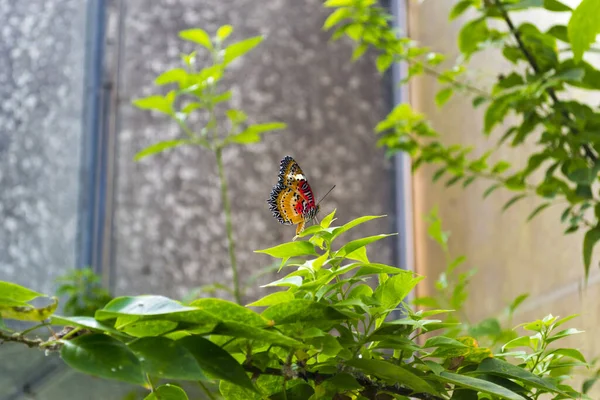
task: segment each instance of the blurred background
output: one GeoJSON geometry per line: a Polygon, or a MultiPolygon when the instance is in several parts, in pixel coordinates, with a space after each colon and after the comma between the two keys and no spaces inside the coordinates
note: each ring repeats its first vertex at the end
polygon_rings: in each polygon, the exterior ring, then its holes
{"type": "MultiPolygon", "coordinates": [[[[351,64],[352,46],[344,41],[332,43],[322,27],[328,13],[320,0],[204,0],[51,0],[37,1],[0,0],[0,280],[12,281],[46,293],[54,293],[61,284],[55,280],[73,270],[88,267],[100,278],[95,284],[114,295],[161,294],[178,299],[209,294],[231,298],[227,291],[208,293],[198,288],[215,283],[229,284],[231,275],[214,154],[195,147],[177,149],[134,163],[133,156],[147,145],[179,134],[178,127],[168,118],[133,108],[131,100],[154,93],[153,80],[160,73],[179,64],[179,55],[194,48],[177,37],[180,30],[199,27],[212,34],[223,24],[234,25],[233,41],[260,34],[266,37],[259,47],[235,63],[224,81],[233,90],[232,104],[243,107],[253,121],[282,121],[288,124],[286,131],[270,134],[259,144],[227,148],[223,154],[230,190],[237,255],[242,281],[248,284],[243,300],[248,303],[262,294],[259,286],[275,278],[270,258],[252,251],[292,240],[294,228],[280,225],[270,214],[266,200],[277,178],[280,158],[291,154],[302,167],[318,197],[337,184],[322,205],[322,216],[335,209],[341,223],[363,215],[389,215],[358,230],[361,236],[398,231],[398,237],[379,242],[369,251],[372,260],[411,269],[430,278],[418,287],[418,295],[431,294],[438,274],[445,268],[444,254],[428,236],[424,215],[437,205],[445,229],[452,232],[451,254],[468,256],[470,266],[478,267],[465,310],[475,320],[502,312],[507,303],[520,293],[531,293],[516,316],[517,322],[539,318],[551,312],[562,316],[582,312],[578,327],[592,332],[600,317],[597,286],[600,276],[593,268],[586,292],[581,292],[581,235],[562,236],[556,211],[550,211],[528,224],[524,222],[536,203],[523,201],[504,214],[500,210],[511,194],[501,192],[483,201],[484,182],[451,189],[431,183],[432,169],[424,168],[412,177],[405,156],[386,158],[372,130],[397,102],[409,102],[429,116],[451,143],[483,144],[481,115],[474,116],[469,101],[458,98],[443,109],[435,108],[435,79],[421,77],[408,88],[397,88],[404,71],[397,65],[382,79],[369,55],[351,64]]],[[[5,344],[0,349],[0,371],[0,399],[97,399],[135,397],[130,386],[88,377],[64,368],[59,359],[5,344]]],[[[446,22],[453,1],[437,0],[407,3],[396,0],[384,3],[397,18],[397,25],[434,50],[456,56],[456,35],[462,21],[446,22]]],[[[473,65],[490,76],[480,76],[482,86],[503,67],[496,58],[477,55],[473,65]]],[[[593,335],[579,335],[580,347],[589,358],[599,352],[593,335]]],[[[560,15],[541,12],[519,16],[554,24],[560,15]]],[[[528,156],[514,151],[500,155],[518,165],[528,156]]],[[[74,274],[66,282],[94,279],[92,275],[74,274]]]]}

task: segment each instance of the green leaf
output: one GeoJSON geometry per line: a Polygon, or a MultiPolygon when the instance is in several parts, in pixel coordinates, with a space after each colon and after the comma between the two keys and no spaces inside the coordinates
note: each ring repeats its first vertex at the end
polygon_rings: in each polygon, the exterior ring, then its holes
{"type": "Polygon", "coordinates": [[[1,299],[10,299],[19,302],[28,302],[38,297],[46,296],[45,295],[19,285],[10,282],[0,281],[0,307],[2,304],[1,299]]]}
{"type": "Polygon", "coordinates": [[[260,341],[274,345],[291,348],[299,348],[303,346],[301,342],[286,336],[278,332],[264,329],[232,321],[219,323],[212,333],[215,334],[260,341]]]}
{"type": "Polygon", "coordinates": [[[464,13],[468,8],[473,6],[474,2],[471,0],[462,0],[457,3],[454,6],[451,11],[449,15],[449,20],[453,20],[455,19],[464,13]]]}
{"type": "Polygon", "coordinates": [[[179,37],[185,40],[193,42],[198,44],[212,51],[213,47],[210,37],[207,32],[201,29],[190,29],[188,30],[184,30],[179,33],[179,37]]]}
{"type": "Polygon", "coordinates": [[[166,379],[195,380],[206,379],[194,356],[183,346],[178,341],[174,341],[163,337],[149,337],[136,340],[130,343],[128,347],[137,357],[140,361],[143,370],[150,375],[166,379]]]}
{"type": "Polygon", "coordinates": [[[328,30],[343,20],[351,16],[350,10],[346,8],[338,8],[331,13],[327,18],[324,23],[323,28],[324,30],[328,30]]]}
{"type": "Polygon", "coordinates": [[[434,336],[436,337],[429,338],[422,347],[424,348],[439,347],[444,347],[467,348],[468,346],[461,342],[457,340],[448,337],[442,336],[434,336]]]}
{"type": "Polygon", "coordinates": [[[489,36],[489,31],[486,20],[485,18],[478,18],[471,21],[464,25],[459,34],[458,43],[459,48],[466,58],[469,58],[471,54],[477,51],[480,43],[486,41],[489,36]]]}
{"type": "Polygon", "coordinates": [[[444,105],[451,97],[453,93],[453,87],[447,87],[437,92],[435,98],[435,102],[438,107],[440,107],[444,105]]]}
{"type": "Polygon", "coordinates": [[[145,98],[135,99],[132,104],[141,109],[152,110],[158,111],[168,115],[170,115],[173,113],[172,106],[172,101],[169,101],[169,99],[163,96],[157,95],[153,95],[145,98]]]}
{"type": "Polygon", "coordinates": [[[324,6],[329,8],[334,7],[342,7],[355,5],[353,4],[356,3],[356,0],[329,0],[325,1],[324,6]]]}
{"type": "Polygon", "coordinates": [[[525,400],[525,398],[497,384],[484,380],[468,376],[448,372],[444,371],[437,375],[438,379],[444,383],[448,382],[464,388],[472,389],[478,391],[498,396],[502,399],[515,400],[525,400]]]}
{"type": "Polygon", "coordinates": [[[565,25],[553,25],[546,33],[561,41],[567,43],[569,43],[568,33],[567,28],[565,25]]]}
{"type": "Polygon", "coordinates": [[[341,313],[329,306],[306,299],[295,299],[285,303],[281,303],[268,307],[262,314],[263,317],[274,321],[276,325],[307,321],[331,321],[347,319],[345,315],[341,313]]]}
{"type": "Polygon", "coordinates": [[[161,320],[137,320],[126,324],[121,330],[131,336],[140,338],[160,336],[173,330],[177,327],[178,323],[173,321],[161,320]]]}
{"type": "Polygon", "coordinates": [[[139,385],[143,385],[146,383],[139,359],[129,350],[125,344],[104,334],[91,333],[91,334],[83,335],[72,340],[63,341],[63,346],[61,350],[61,358],[72,368],[90,375],[111,379],[119,380],[139,385]]]}
{"type": "Polygon", "coordinates": [[[495,358],[487,358],[481,362],[476,371],[478,373],[482,373],[500,376],[511,379],[515,379],[534,387],[562,394],[551,380],[542,378],[523,368],[515,366],[505,361],[495,358]]]}
{"type": "Polygon", "coordinates": [[[353,376],[347,373],[343,372],[336,374],[331,378],[326,381],[333,385],[337,389],[341,391],[356,390],[363,388],[353,376]]]}
{"type": "Polygon", "coordinates": [[[279,291],[281,292],[276,292],[268,295],[254,302],[247,305],[247,306],[260,307],[270,306],[273,305],[290,301],[294,299],[293,293],[286,291],[279,291]]]}
{"type": "Polygon", "coordinates": [[[261,253],[269,255],[276,258],[286,258],[297,257],[307,255],[318,255],[315,250],[314,245],[309,242],[305,241],[294,241],[275,246],[267,249],[253,251],[256,253],[261,253]]]}
{"type": "Polygon", "coordinates": [[[257,391],[243,368],[229,353],[210,341],[200,336],[189,336],[179,340],[178,343],[185,347],[196,359],[197,363],[204,372],[214,378],[224,380],[233,383],[250,390],[257,391]]]}
{"type": "Polygon", "coordinates": [[[516,297],[510,305],[509,305],[508,309],[510,314],[514,313],[514,312],[518,307],[521,304],[530,296],[527,292],[516,297]]]}
{"type": "Polygon", "coordinates": [[[348,361],[347,364],[360,370],[365,373],[378,378],[381,378],[391,383],[395,384],[399,382],[409,387],[417,393],[429,393],[437,396],[436,390],[431,385],[414,373],[409,371],[409,370],[388,362],[387,361],[361,358],[348,361]]]}
{"type": "Polygon", "coordinates": [[[134,161],[138,161],[148,156],[156,154],[172,148],[180,146],[186,144],[191,144],[191,141],[183,139],[173,140],[159,142],[147,147],[139,152],[134,156],[134,161]]]}
{"type": "Polygon", "coordinates": [[[600,15],[600,0],[583,0],[574,11],[568,25],[568,33],[575,61],[578,62],[582,60],[584,52],[588,50],[591,44],[595,42],[597,36],[600,32],[600,19],[592,17],[600,15]]]}
{"type": "Polygon", "coordinates": [[[535,208],[534,211],[528,216],[527,221],[530,221],[542,211],[551,205],[553,203],[544,203],[535,208]]]}
{"type": "Polygon", "coordinates": [[[230,35],[233,31],[233,27],[230,25],[224,25],[220,27],[219,27],[216,34],[218,39],[222,41],[229,37],[230,35]]]}
{"type": "Polygon", "coordinates": [[[336,238],[342,234],[359,225],[366,222],[376,219],[381,218],[387,215],[380,215],[378,216],[365,216],[357,218],[347,223],[340,227],[335,228],[332,232],[331,242],[336,238]]]}
{"type": "Polygon", "coordinates": [[[39,307],[35,307],[22,302],[0,297],[0,317],[7,319],[13,319],[23,321],[34,321],[38,322],[43,321],[51,316],[58,306],[58,298],[54,297],[50,298],[51,302],[49,305],[39,307]]]}
{"type": "Polygon", "coordinates": [[[550,11],[557,12],[569,12],[573,10],[568,6],[561,2],[557,0],[544,0],[544,8],[550,11]]]}
{"type": "Polygon", "coordinates": [[[144,400],[189,400],[184,390],[176,385],[166,384],[159,387],[152,393],[146,396],[144,400]]]}
{"type": "Polygon", "coordinates": [[[91,317],[86,317],[84,316],[80,317],[76,316],[70,317],[65,317],[54,315],[51,319],[51,325],[76,326],[86,328],[94,331],[98,331],[112,334],[118,336],[124,336],[123,333],[107,325],[102,324],[95,319],[91,317]]]}
{"type": "Polygon", "coordinates": [[[352,61],[355,61],[362,57],[367,50],[369,46],[366,43],[362,43],[360,44],[354,48],[351,58],[352,61]]]}
{"type": "Polygon", "coordinates": [[[484,192],[483,197],[484,198],[488,197],[488,196],[503,185],[499,184],[493,184],[484,192]]]}
{"type": "Polygon", "coordinates": [[[511,164],[505,161],[499,161],[493,167],[491,172],[494,174],[500,174],[505,171],[509,169],[511,166],[511,164]]]}
{"type": "Polygon", "coordinates": [[[232,44],[225,48],[224,53],[223,59],[225,64],[229,64],[229,63],[245,54],[250,51],[260,43],[262,42],[263,38],[262,36],[258,36],[250,38],[232,44]]]}
{"type": "Polygon", "coordinates": [[[396,235],[397,234],[379,234],[381,235],[376,235],[355,240],[349,242],[341,248],[335,253],[334,257],[344,257],[352,253],[358,249],[372,243],[388,237],[396,235]]]}
{"type": "Polygon", "coordinates": [[[271,131],[284,129],[288,126],[284,123],[272,122],[273,123],[258,124],[252,125],[247,128],[243,131],[239,133],[229,136],[224,140],[224,144],[233,143],[244,144],[255,143],[260,142],[261,138],[261,134],[271,131]]]}
{"type": "Polygon", "coordinates": [[[177,83],[181,84],[187,80],[189,75],[188,75],[187,71],[181,68],[176,68],[164,72],[155,79],[155,85],[163,85],[171,83],[177,83]]]}
{"type": "Polygon", "coordinates": [[[562,338],[576,334],[582,333],[585,332],[574,328],[570,328],[559,332],[548,338],[547,343],[551,343],[562,338]]]}
{"type": "Polygon", "coordinates": [[[600,240],[600,225],[596,226],[596,227],[589,229],[586,233],[584,237],[583,248],[583,257],[584,263],[586,280],[589,275],[589,271],[592,258],[593,250],[595,246],[600,240]]]}
{"type": "Polygon", "coordinates": [[[424,277],[420,276],[415,277],[411,272],[406,271],[404,273],[394,276],[388,279],[381,285],[377,287],[374,294],[375,298],[379,301],[384,309],[388,309],[395,308],[424,277]]]}
{"type": "Polygon", "coordinates": [[[586,363],[586,359],[585,358],[581,352],[575,349],[571,348],[558,348],[560,349],[552,350],[549,354],[560,355],[572,358],[581,362],[586,363]]]}
{"type": "Polygon", "coordinates": [[[118,297],[109,302],[103,309],[97,311],[95,317],[98,320],[103,320],[115,318],[121,315],[155,316],[190,311],[196,311],[196,308],[184,306],[180,303],[163,296],[149,295],[143,295],[141,296],[130,296],[118,297]]]}
{"type": "Polygon", "coordinates": [[[285,277],[265,285],[261,286],[262,287],[298,287],[302,286],[303,280],[304,279],[300,276],[292,276],[288,277],[285,277]]]}
{"type": "Polygon", "coordinates": [[[390,54],[386,53],[382,53],[377,57],[376,62],[376,67],[379,72],[381,74],[385,72],[390,66],[393,62],[394,61],[394,57],[390,54]]]}
{"type": "Polygon", "coordinates": [[[230,301],[220,299],[208,298],[202,298],[194,301],[190,303],[190,306],[196,307],[215,316],[222,321],[230,321],[237,322],[256,327],[266,327],[269,322],[257,313],[251,310],[230,301]]]}
{"type": "Polygon", "coordinates": [[[502,211],[505,211],[517,202],[521,200],[526,197],[527,197],[527,194],[521,194],[515,196],[505,203],[503,207],[502,206],[502,211]]]}

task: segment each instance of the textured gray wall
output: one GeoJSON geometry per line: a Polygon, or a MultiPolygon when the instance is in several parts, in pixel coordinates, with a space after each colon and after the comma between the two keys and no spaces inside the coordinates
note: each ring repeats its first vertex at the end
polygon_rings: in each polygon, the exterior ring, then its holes
{"type": "MultiPolygon", "coordinates": [[[[225,82],[234,89],[233,106],[246,110],[252,122],[281,121],[288,123],[287,131],[267,135],[264,142],[247,147],[228,148],[224,153],[225,166],[231,189],[238,259],[244,279],[273,261],[268,257],[252,252],[292,239],[295,228],[280,225],[270,214],[265,200],[277,179],[279,160],[288,153],[298,161],[319,197],[333,185],[338,186],[322,205],[323,215],[336,207],[340,224],[361,215],[390,213],[391,207],[390,163],[376,147],[372,128],[385,114],[384,87],[370,58],[350,64],[351,47],[345,42],[328,43],[330,35],[320,29],[328,13],[320,0],[232,0],[228,1],[164,0],[128,0],[121,98],[121,129],[118,140],[119,150],[117,200],[115,220],[116,276],[118,294],[152,292],[179,297],[195,286],[215,282],[227,283],[231,277],[215,162],[213,154],[198,148],[180,148],[137,163],[131,160],[137,151],[157,141],[178,136],[176,126],[165,117],[134,109],[130,100],[156,92],[151,83],[161,71],[177,66],[181,50],[190,51],[192,47],[178,39],[177,31],[200,26],[212,35],[221,24],[232,24],[235,28],[233,41],[260,34],[267,36],[263,43],[233,66],[225,82]]],[[[374,261],[391,262],[392,239],[388,239],[369,253],[374,261]]],[[[392,219],[384,219],[364,226],[359,234],[367,235],[392,231],[392,219]]],[[[247,298],[258,295],[254,289],[247,298]]]]}
{"type": "Polygon", "coordinates": [[[20,1],[0,0],[0,279],[20,283],[42,291],[51,291],[54,278],[68,268],[74,267],[80,150],[83,83],[85,3],[77,0],[20,1]]]}
{"type": "MultiPolygon", "coordinates": [[[[43,292],[52,293],[54,277],[74,267],[79,181],[83,79],[85,24],[85,3],[80,0],[52,0],[38,1],[0,0],[0,279],[19,283],[43,292]]],[[[25,398],[36,398],[37,388],[31,387],[50,367],[62,363],[56,358],[44,357],[42,352],[15,345],[6,344],[0,347],[0,360],[11,360],[0,364],[0,399],[12,398],[13,393],[32,391],[25,398]]],[[[70,396],[79,397],[74,391],[70,396]]]]}

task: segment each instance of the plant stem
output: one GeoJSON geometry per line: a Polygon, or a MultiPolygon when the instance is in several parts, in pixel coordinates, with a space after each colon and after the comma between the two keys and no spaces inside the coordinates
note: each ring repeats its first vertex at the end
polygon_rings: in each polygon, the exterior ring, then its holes
{"type": "Polygon", "coordinates": [[[204,392],[208,397],[211,400],[215,400],[215,398],[210,391],[204,384],[201,380],[198,380],[197,382],[201,388],[202,388],[204,392]]]}
{"type": "Polygon", "coordinates": [[[26,345],[31,348],[36,347],[41,347],[39,346],[45,342],[43,340],[38,338],[34,339],[30,339],[25,337],[20,334],[14,334],[12,335],[6,334],[0,331],[0,344],[4,342],[15,342],[22,343],[26,345]]]}
{"type": "Polygon", "coordinates": [[[226,179],[223,166],[222,155],[222,147],[216,147],[215,154],[217,162],[221,193],[224,209],[226,225],[226,229],[228,242],[228,249],[233,277],[234,291],[234,295],[235,299],[238,304],[242,304],[239,285],[239,281],[235,251],[235,244],[233,236],[233,231],[231,213],[231,206],[228,195],[228,191],[226,179]]]}

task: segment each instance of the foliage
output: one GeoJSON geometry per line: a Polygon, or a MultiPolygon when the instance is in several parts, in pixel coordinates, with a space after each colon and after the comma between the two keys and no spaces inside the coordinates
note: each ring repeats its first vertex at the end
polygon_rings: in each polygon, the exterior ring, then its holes
{"type": "MultiPolygon", "coordinates": [[[[147,398],[186,399],[185,391],[174,384],[178,381],[219,382],[219,393],[226,399],[409,399],[472,399],[477,398],[523,400],[549,394],[553,399],[587,398],[567,385],[564,374],[555,372],[568,365],[586,365],[583,356],[575,349],[550,347],[562,338],[580,332],[574,329],[558,330],[571,316],[561,320],[551,316],[522,326],[529,333],[504,344],[505,353],[494,354],[470,336],[452,337],[432,333],[456,324],[442,322],[437,316],[447,314],[450,310],[415,311],[402,301],[422,278],[408,271],[371,261],[367,254],[367,245],[391,236],[383,234],[342,242],[342,236],[357,226],[380,217],[365,216],[340,226],[332,226],[335,210],[319,224],[306,229],[297,240],[259,251],[281,260],[280,267],[292,272],[266,286],[282,288],[245,307],[217,298],[199,299],[186,304],[158,295],[116,297],[92,317],[68,317],[43,313],[55,325],[68,325],[75,328],[47,340],[33,339],[22,333],[9,334],[0,329],[0,339],[22,343],[43,349],[60,351],[62,359],[72,368],[94,376],[119,380],[147,387],[151,391],[147,398]]],[[[0,315],[5,318],[28,319],[31,314],[21,304],[41,294],[13,284],[0,282],[0,315]]]]}
{"type": "Polygon", "coordinates": [[[516,193],[502,209],[506,209],[527,196],[538,196],[542,203],[532,211],[529,220],[552,204],[568,203],[560,219],[567,224],[566,234],[582,228],[586,230],[583,246],[583,261],[587,278],[594,249],[600,238],[600,195],[598,191],[600,140],[600,109],[577,100],[570,95],[572,88],[600,92],[600,71],[582,58],[588,52],[600,50],[592,45],[600,29],[600,0],[583,0],[574,11],[567,5],[557,0],[458,0],[450,14],[451,20],[467,12],[475,17],[462,26],[458,39],[461,58],[450,70],[439,70],[444,56],[418,44],[409,38],[398,36],[390,23],[391,17],[373,0],[327,0],[324,5],[335,9],[324,24],[324,28],[333,30],[333,39],[345,36],[357,43],[352,58],[359,58],[369,47],[377,50],[376,67],[383,73],[395,62],[408,63],[408,75],[405,80],[426,73],[436,77],[440,87],[435,100],[440,107],[456,92],[471,96],[474,108],[486,105],[482,135],[488,136],[500,126],[507,128],[495,148],[506,145],[523,150],[526,142],[535,142],[525,148],[533,148],[526,165],[519,169],[504,160],[490,163],[491,150],[476,158],[470,156],[473,149],[462,145],[444,145],[439,132],[432,128],[425,115],[418,113],[409,104],[399,104],[375,129],[380,138],[378,143],[392,153],[399,151],[408,152],[416,169],[423,163],[438,164],[442,167],[433,175],[435,181],[448,174],[447,187],[461,182],[466,187],[480,178],[492,181],[484,196],[501,187],[516,193]],[[479,88],[466,81],[467,64],[475,54],[489,49],[501,52],[512,68],[501,73],[490,90],[479,88]],[[568,25],[558,24],[544,31],[531,22],[514,23],[513,14],[533,9],[572,14],[568,25]]]}
{"type": "Polygon", "coordinates": [[[503,315],[491,316],[476,322],[471,322],[464,308],[469,295],[469,287],[472,278],[476,272],[475,268],[460,272],[458,271],[467,260],[465,256],[451,257],[448,247],[450,232],[442,231],[442,222],[435,208],[427,217],[428,222],[428,235],[439,244],[444,253],[446,261],[446,268],[439,276],[434,285],[434,293],[429,296],[418,297],[413,300],[413,304],[424,309],[453,309],[453,313],[446,314],[442,322],[451,323],[462,323],[446,329],[443,334],[449,337],[455,338],[459,336],[468,335],[474,338],[481,344],[492,349],[492,351],[500,351],[500,346],[516,337],[516,333],[512,328],[513,315],[517,309],[527,298],[529,294],[522,294],[518,296],[505,308],[503,315]]]}
{"type": "Polygon", "coordinates": [[[93,316],[96,311],[108,303],[112,298],[109,292],[102,287],[101,277],[96,274],[91,268],[85,268],[81,269],[75,269],[70,271],[55,280],[59,285],[56,291],[56,296],[66,296],[63,305],[63,312],[68,315],[93,316]]]}
{"type": "Polygon", "coordinates": [[[286,128],[286,124],[279,122],[271,122],[252,124],[247,123],[249,118],[244,111],[227,105],[232,96],[231,90],[222,90],[220,86],[227,70],[234,61],[252,50],[264,39],[260,36],[249,38],[227,45],[225,43],[234,30],[229,24],[219,28],[213,38],[200,28],[181,31],[179,37],[198,46],[208,54],[201,66],[198,60],[201,54],[196,51],[181,56],[182,68],[175,68],[164,72],[155,79],[156,86],[169,85],[175,87],[164,95],[153,95],[135,100],[133,104],[139,108],[165,114],[179,125],[183,137],[158,142],[138,152],[134,159],[138,161],[152,155],[186,145],[200,146],[214,153],[219,179],[228,243],[228,248],[233,276],[233,295],[237,302],[241,304],[242,296],[237,269],[231,212],[227,183],[223,164],[222,151],[230,145],[245,145],[260,142],[265,133],[286,128]]]}

